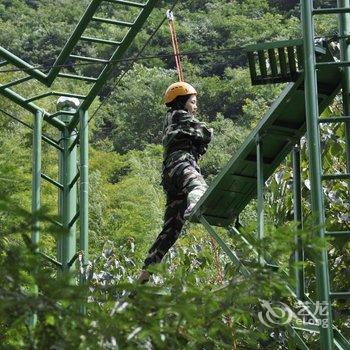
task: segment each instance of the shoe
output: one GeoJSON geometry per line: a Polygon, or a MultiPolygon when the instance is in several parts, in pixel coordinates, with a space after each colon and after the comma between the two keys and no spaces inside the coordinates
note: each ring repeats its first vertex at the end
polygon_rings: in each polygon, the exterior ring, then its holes
{"type": "Polygon", "coordinates": [[[150,273],[146,270],[142,270],[139,276],[137,281],[142,284],[144,284],[148,282],[150,278],[150,273]]]}
{"type": "Polygon", "coordinates": [[[190,204],[187,208],[184,213],[184,219],[188,219],[191,215],[194,207],[195,207],[195,204],[190,204]]]}

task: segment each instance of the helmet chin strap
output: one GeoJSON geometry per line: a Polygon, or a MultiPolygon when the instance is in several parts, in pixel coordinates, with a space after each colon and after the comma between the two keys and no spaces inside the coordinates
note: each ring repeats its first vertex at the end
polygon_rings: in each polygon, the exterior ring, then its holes
{"type": "Polygon", "coordinates": [[[184,76],[181,59],[179,45],[176,32],[173,11],[172,13],[169,9],[166,14],[168,19],[170,30],[172,43],[174,54],[176,65],[178,76],[179,82],[181,82],[185,81],[184,76]]]}

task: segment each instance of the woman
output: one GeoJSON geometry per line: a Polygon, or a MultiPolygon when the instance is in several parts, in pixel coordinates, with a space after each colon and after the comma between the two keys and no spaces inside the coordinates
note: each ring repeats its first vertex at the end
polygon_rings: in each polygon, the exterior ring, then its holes
{"type": "Polygon", "coordinates": [[[189,83],[180,82],[170,85],[165,94],[165,103],[169,110],[165,118],[163,128],[163,137],[164,155],[162,179],[162,184],[167,197],[163,229],[150,249],[139,278],[140,283],[148,282],[150,275],[146,268],[152,264],[159,263],[180,235],[186,217],[190,215],[193,208],[208,187],[200,172],[197,162],[206,151],[212,136],[212,129],[208,129],[207,125],[194,117],[197,110],[197,92],[189,83]]]}

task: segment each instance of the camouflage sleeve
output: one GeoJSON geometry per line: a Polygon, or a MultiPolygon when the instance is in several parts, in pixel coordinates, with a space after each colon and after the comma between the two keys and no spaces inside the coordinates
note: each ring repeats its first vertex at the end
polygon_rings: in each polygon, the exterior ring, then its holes
{"type": "Polygon", "coordinates": [[[212,130],[207,127],[206,123],[200,121],[189,114],[185,111],[175,111],[172,115],[168,115],[163,132],[163,145],[166,147],[173,145],[186,139],[191,140],[194,144],[198,150],[198,154],[204,154],[208,145],[212,138],[212,130]]]}

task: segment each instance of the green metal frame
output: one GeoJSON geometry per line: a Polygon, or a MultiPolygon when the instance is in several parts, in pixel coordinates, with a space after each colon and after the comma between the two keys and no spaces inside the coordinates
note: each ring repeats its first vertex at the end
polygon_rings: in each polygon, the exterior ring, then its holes
{"type": "Polygon", "coordinates": [[[315,230],[312,235],[322,238],[326,236],[350,238],[350,231],[326,232],[322,181],[346,179],[350,182],[349,160],[350,139],[349,134],[350,112],[349,97],[350,85],[349,66],[350,49],[345,39],[341,40],[341,62],[335,62],[326,42],[315,47],[313,15],[332,12],[339,14],[340,37],[349,36],[350,24],[350,0],[338,0],[338,6],[348,10],[334,9],[323,11],[313,10],[311,0],[301,0],[303,32],[303,40],[296,40],[246,46],[253,85],[281,82],[290,82],[271,108],[217,177],[195,207],[190,218],[192,222],[199,222],[203,224],[211,236],[215,238],[233,263],[237,265],[244,274],[249,274],[249,269],[245,270],[244,264],[214,230],[213,226],[225,227],[234,239],[240,239],[254,252],[258,263],[273,268],[279,268],[276,264],[268,259],[268,253],[255,249],[253,243],[232,226],[238,215],[253,198],[257,198],[257,238],[262,239],[264,235],[264,183],[288,154],[292,152],[293,168],[293,189],[294,219],[296,224],[294,261],[298,264],[291,273],[295,276],[295,286],[288,286],[291,295],[302,304],[312,320],[319,321],[326,320],[326,328],[308,323],[297,325],[288,325],[287,329],[296,341],[300,349],[310,349],[302,336],[304,332],[318,333],[320,337],[319,346],[321,350],[350,350],[350,343],[333,324],[332,315],[332,299],[350,299],[350,292],[331,292],[327,249],[321,250],[315,260],[316,272],[316,297],[314,301],[308,297],[305,282],[305,272],[301,264],[304,260],[303,243],[298,232],[302,227],[302,215],[300,153],[299,148],[295,146],[306,131],[309,147],[311,196],[315,230]],[[346,144],[347,174],[322,174],[319,124],[344,122],[346,129],[346,144]],[[320,118],[320,114],[333,100],[342,87],[345,116],[326,118],[320,118]],[[326,305],[326,312],[322,315],[317,313],[317,302],[326,305]]]}
{"type": "MultiPolygon", "coordinates": [[[[266,180],[289,153],[293,151],[293,170],[294,218],[299,228],[302,228],[302,219],[300,165],[300,154],[295,145],[306,131],[308,136],[312,203],[317,237],[333,236],[350,237],[350,231],[326,232],[322,188],[322,182],[331,179],[345,179],[350,182],[350,105],[349,97],[350,85],[349,65],[350,49],[346,39],[341,39],[341,62],[335,62],[327,46],[314,46],[313,15],[335,13],[339,14],[339,31],[342,38],[350,34],[350,0],[338,0],[338,9],[312,9],[312,0],[301,0],[303,31],[303,39],[246,46],[253,85],[281,82],[291,82],[276,101],[236,154],[218,176],[194,209],[191,220],[202,223],[232,261],[245,276],[251,272],[219,235],[212,226],[224,226],[232,237],[239,239],[253,251],[259,264],[275,269],[279,267],[268,258],[268,254],[255,249],[250,239],[231,226],[236,217],[253,198],[258,197],[258,218],[257,239],[264,238],[264,188],[266,180]],[[347,157],[347,174],[322,174],[321,168],[319,123],[344,122],[346,127],[347,157]],[[339,91],[343,87],[344,116],[340,117],[319,119],[319,114],[328,106],[339,91]]],[[[114,61],[121,59],[158,1],[153,0],[143,3],[121,0],[92,0],[70,38],[55,61],[55,67],[45,74],[0,46],[1,67],[14,66],[25,70],[25,76],[0,85],[0,94],[34,114],[33,141],[33,187],[32,208],[34,215],[32,238],[34,245],[40,242],[40,226],[37,213],[40,209],[40,192],[42,178],[60,190],[60,226],[65,230],[58,242],[58,253],[57,260],[40,253],[63,271],[69,271],[74,265],[74,261],[82,254],[83,266],[87,264],[88,254],[88,109],[112,73],[114,61]],[[82,80],[91,86],[86,96],[72,91],[59,92],[48,89],[38,95],[25,97],[15,92],[15,88],[33,79],[49,89],[57,78],[82,80]],[[52,179],[41,172],[41,143],[43,139],[60,152],[60,180],[52,179]],[[106,24],[130,29],[120,42],[90,37],[83,34],[91,22],[95,24],[106,24]],[[139,9],[139,13],[133,22],[97,17],[96,13],[102,3],[110,3],[116,6],[128,6],[139,9]],[[82,57],[72,54],[79,41],[92,44],[97,43],[116,47],[109,59],[82,57]],[[80,99],[80,106],[74,110],[45,111],[34,103],[51,96],[62,96],[80,99]],[[101,64],[101,70],[97,77],[80,76],[62,71],[62,67],[71,59],[101,64]],[[62,136],[59,143],[42,135],[43,120],[60,130],[62,136]],[[80,218],[80,251],[76,252],[76,235],[75,222],[80,218]],[[80,169],[77,168],[77,144],[80,144],[80,169]],[[77,200],[78,182],[80,186],[79,204],[77,200]],[[79,140],[74,132],[78,126],[79,140]]],[[[305,324],[296,326],[288,325],[288,330],[295,339],[301,349],[309,349],[299,332],[318,332],[320,336],[320,346],[322,350],[338,349],[349,350],[350,344],[333,325],[331,300],[349,298],[349,292],[332,292],[330,288],[327,251],[323,249],[316,263],[317,302],[324,302],[328,304],[326,318],[329,326],[325,328],[305,324]]],[[[315,314],[316,306],[306,295],[305,272],[301,267],[294,270],[297,285],[288,287],[292,296],[304,303],[311,318],[315,320],[320,317],[315,314]]],[[[301,263],[304,259],[303,244],[297,230],[295,236],[297,249],[294,253],[294,260],[301,263]]],[[[32,315],[29,326],[35,326],[36,316],[32,315]]],[[[79,282],[84,283],[86,279],[81,274],[79,282]]]]}
{"type": "MultiPolygon", "coordinates": [[[[32,241],[38,253],[57,267],[63,273],[74,270],[74,262],[79,258],[84,268],[88,262],[89,237],[88,232],[88,199],[89,195],[88,156],[89,139],[88,134],[88,109],[110,77],[116,64],[124,57],[127,50],[153,10],[159,0],[150,0],[142,2],[123,0],[92,0],[86,9],[78,24],[48,73],[44,73],[13,54],[5,48],[0,47],[0,68],[6,69],[15,67],[22,70],[22,77],[10,80],[0,85],[0,94],[30,112],[34,115],[33,127],[5,112],[8,116],[20,122],[33,130],[33,183],[32,210],[34,214],[32,241]],[[57,188],[59,192],[59,215],[60,219],[57,225],[62,228],[62,232],[57,241],[57,258],[50,257],[39,251],[37,246],[40,240],[40,226],[39,217],[41,197],[41,186],[42,180],[46,181],[57,188]],[[43,155],[41,151],[41,144],[42,140],[56,148],[59,154],[59,180],[53,179],[42,173],[41,166],[43,155]],[[138,13],[132,22],[128,23],[124,21],[97,17],[96,14],[102,4],[108,3],[116,7],[120,6],[138,9],[138,13]],[[92,22],[95,26],[110,25],[128,29],[122,40],[118,41],[108,40],[97,37],[89,37],[83,34],[92,22]],[[82,42],[88,45],[100,44],[114,47],[113,54],[107,59],[78,56],[73,53],[76,48],[82,42]],[[64,71],[64,66],[69,65],[72,59],[76,61],[85,61],[99,64],[100,68],[95,77],[80,76],[64,71]],[[60,78],[85,81],[89,88],[88,93],[84,95],[73,91],[56,91],[50,88],[55,81],[60,78]],[[40,101],[53,96],[59,96],[79,100],[79,104],[75,103],[76,108],[64,108],[53,111],[46,111],[40,105],[40,101]],[[24,96],[15,91],[29,81],[38,83],[44,91],[36,95],[24,96]],[[42,134],[42,129],[44,121],[59,130],[61,135],[60,141],[54,140],[42,134]],[[76,221],[80,220],[79,252],[77,250],[76,221]],[[78,200],[78,184],[79,186],[79,203],[78,200]],[[78,144],[81,148],[78,154],[78,144]]],[[[31,315],[28,322],[30,327],[34,327],[36,323],[36,315],[31,315]]],[[[85,283],[85,274],[80,272],[80,283],[85,283]]],[[[85,312],[85,307],[81,306],[81,312],[85,312]]],[[[37,287],[33,292],[38,293],[37,287]]]]}
{"type": "MultiPolygon", "coordinates": [[[[25,77],[0,85],[0,93],[27,110],[34,113],[42,108],[33,103],[49,96],[56,95],[80,98],[81,103],[70,123],[69,127],[72,131],[78,124],[80,112],[88,110],[90,106],[105,84],[110,77],[117,62],[122,59],[136,36],[143,26],[152,11],[159,0],[149,0],[144,3],[118,0],[92,0],[76,27],[74,31],[54,63],[54,67],[46,74],[26,62],[13,54],[4,48],[0,46],[0,58],[4,59],[2,67],[13,66],[24,69],[25,77]],[[139,9],[138,14],[133,22],[127,23],[128,31],[122,40],[118,42],[100,38],[88,37],[83,35],[85,31],[91,23],[100,25],[104,23],[109,23],[109,25],[124,28],[127,24],[123,21],[119,21],[100,18],[95,16],[96,12],[103,3],[115,4],[116,8],[119,6],[126,6],[139,9]],[[82,80],[91,86],[87,95],[76,94],[71,91],[58,92],[48,89],[44,92],[35,96],[22,96],[14,91],[13,89],[30,80],[35,80],[40,83],[49,88],[57,78],[64,78],[72,80],[82,80]],[[89,44],[99,43],[115,47],[114,51],[109,59],[94,58],[72,55],[77,45],[82,42],[89,44]],[[79,76],[62,72],[65,65],[69,65],[72,59],[79,61],[87,61],[94,62],[102,66],[96,77],[79,76]]],[[[44,120],[63,131],[65,126],[56,116],[60,114],[59,112],[52,112],[44,111],[44,120]]]]}

